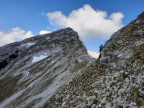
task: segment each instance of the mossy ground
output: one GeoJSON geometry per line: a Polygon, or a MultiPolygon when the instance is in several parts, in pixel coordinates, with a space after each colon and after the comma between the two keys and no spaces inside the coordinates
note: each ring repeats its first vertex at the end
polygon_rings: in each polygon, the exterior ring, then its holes
{"type": "Polygon", "coordinates": [[[7,77],[5,78],[0,80],[0,102],[1,102],[8,97],[10,97],[16,90],[17,85],[18,87],[17,83],[18,81],[21,77],[21,75],[17,75],[19,76],[11,77],[7,77]]]}

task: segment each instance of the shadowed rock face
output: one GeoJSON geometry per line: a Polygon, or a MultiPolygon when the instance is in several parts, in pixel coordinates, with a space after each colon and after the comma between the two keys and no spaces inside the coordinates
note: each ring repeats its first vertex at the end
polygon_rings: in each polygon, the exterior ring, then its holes
{"type": "Polygon", "coordinates": [[[53,108],[105,108],[144,108],[144,11],[143,13],[139,15],[137,19],[133,21],[125,27],[121,29],[112,35],[110,39],[106,42],[102,50],[98,59],[92,64],[78,75],[73,78],[73,80],[66,85],[59,91],[49,99],[47,103],[43,106],[44,108],[48,107],[53,108]]]}
{"type": "Polygon", "coordinates": [[[22,41],[13,43],[0,47],[0,80],[1,84],[0,89],[0,107],[10,108],[11,107],[25,108],[32,107],[39,107],[45,103],[62,85],[69,82],[73,77],[92,63],[93,59],[87,54],[87,50],[83,44],[80,40],[78,35],[75,31],[70,28],[66,28],[55,32],[43,35],[36,36],[22,41]]]}

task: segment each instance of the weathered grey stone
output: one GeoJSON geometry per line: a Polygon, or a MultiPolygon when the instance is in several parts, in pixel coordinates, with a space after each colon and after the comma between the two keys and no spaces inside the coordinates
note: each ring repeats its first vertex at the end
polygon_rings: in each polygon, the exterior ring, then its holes
{"type": "Polygon", "coordinates": [[[105,57],[101,57],[100,59],[100,63],[103,64],[108,64],[111,60],[111,58],[107,56],[105,57]]]}
{"type": "Polygon", "coordinates": [[[132,51],[131,51],[125,50],[127,51],[121,52],[118,56],[119,58],[128,59],[132,56],[132,51]]]}
{"type": "Polygon", "coordinates": [[[117,42],[118,44],[122,44],[123,42],[123,40],[118,40],[117,42]]]}
{"type": "Polygon", "coordinates": [[[138,30],[132,33],[134,34],[131,35],[138,36],[144,36],[144,31],[142,30],[138,30]]]}
{"type": "MultiPolygon", "coordinates": [[[[81,71],[91,64],[94,60],[87,54],[87,50],[83,44],[79,39],[78,33],[76,33],[73,29],[69,28],[65,28],[67,29],[62,29],[51,33],[32,37],[32,38],[27,39],[20,42],[13,43],[0,47],[0,61],[1,63],[4,59],[8,62],[6,66],[1,68],[0,73],[0,79],[7,78],[5,77],[12,76],[10,77],[16,76],[21,74],[22,76],[18,82],[18,84],[25,83],[21,86],[19,86],[15,85],[17,89],[17,91],[11,97],[7,97],[0,105],[1,108],[6,107],[4,108],[8,108],[12,106],[21,108],[22,107],[27,107],[29,106],[26,105],[32,104],[29,107],[38,107],[42,106],[56,91],[60,87],[64,84],[68,83],[71,79],[81,71]],[[35,101],[35,100],[39,100],[40,101],[35,101]],[[13,56],[15,57],[10,57],[13,56]]],[[[55,97],[58,98],[58,96],[55,97]]]]}
{"type": "Polygon", "coordinates": [[[144,44],[144,41],[140,40],[141,41],[136,41],[135,44],[137,46],[144,44]]]}

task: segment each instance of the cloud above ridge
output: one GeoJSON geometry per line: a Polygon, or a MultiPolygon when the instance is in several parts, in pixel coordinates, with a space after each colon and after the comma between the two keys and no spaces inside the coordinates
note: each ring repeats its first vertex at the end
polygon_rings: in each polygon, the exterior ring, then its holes
{"type": "Polygon", "coordinates": [[[68,15],[70,16],[65,16],[61,11],[57,11],[52,13],[47,13],[47,16],[51,25],[62,28],[66,27],[70,27],[77,31],[83,40],[84,39],[108,39],[112,34],[113,33],[122,27],[123,27],[122,20],[122,19],[124,16],[121,12],[113,13],[109,16],[108,16],[106,11],[95,10],[89,5],[84,5],[83,7],[76,10],[74,10],[68,15]]]}
{"type": "Polygon", "coordinates": [[[15,28],[14,28],[10,31],[8,32],[4,32],[0,31],[0,46],[4,46],[3,45],[18,41],[20,41],[27,38],[34,36],[33,35],[31,31],[28,31],[26,32],[18,27],[15,28]]]}
{"type": "Polygon", "coordinates": [[[41,30],[39,33],[40,35],[48,33],[51,33],[51,31],[41,30]]]}
{"type": "Polygon", "coordinates": [[[99,53],[98,53],[91,51],[87,50],[89,51],[87,51],[90,56],[94,58],[98,58],[99,57],[99,53]]]}

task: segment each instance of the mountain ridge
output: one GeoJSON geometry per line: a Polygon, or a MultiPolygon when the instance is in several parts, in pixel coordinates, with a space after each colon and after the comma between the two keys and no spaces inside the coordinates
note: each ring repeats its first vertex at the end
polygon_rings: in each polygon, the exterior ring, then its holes
{"type": "Polygon", "coordinates": [[[64,84],[69,82],[72,78],[91,63],[93,62],[93,58],[89,56],[85,47],[80,40],[77,32],[70,28],[65,28],[67,29],[62,29],[52,33],[41,35],[26,39],[20,42],[13,43],[0,47],[0,80],[1,84],[0,89],[0,107],[6,107],[4,108],[15,107],[23,108],[32,107],[39,107],[46,102],[48,98],[50,98],[52,94],[64,84]]]}

